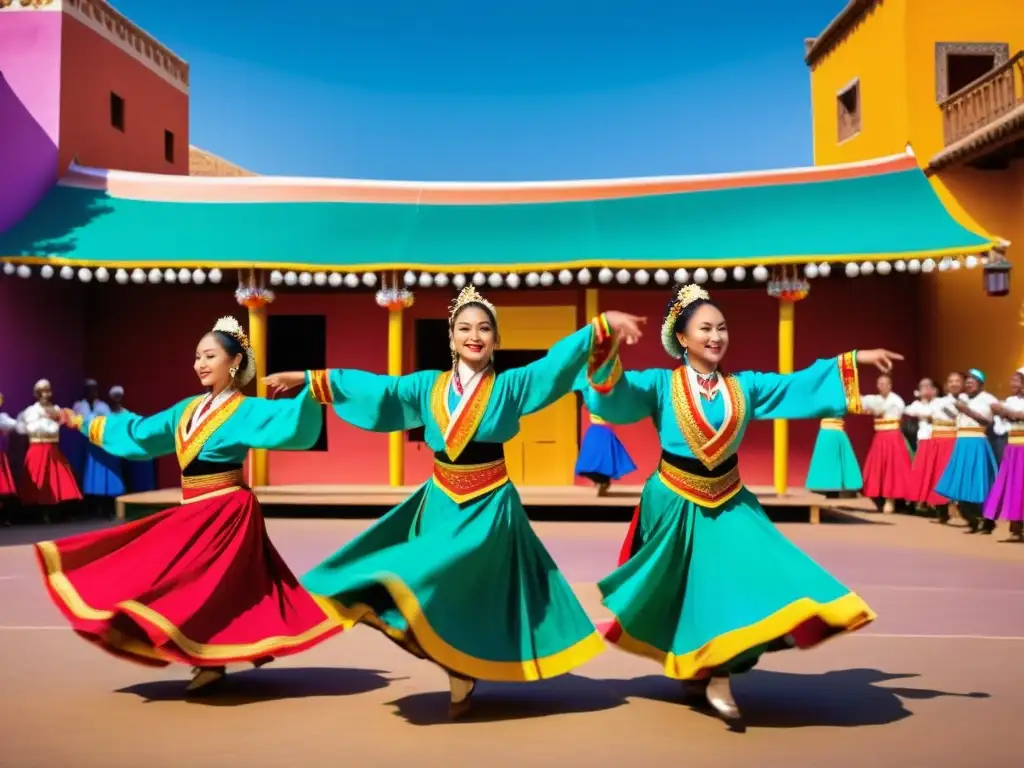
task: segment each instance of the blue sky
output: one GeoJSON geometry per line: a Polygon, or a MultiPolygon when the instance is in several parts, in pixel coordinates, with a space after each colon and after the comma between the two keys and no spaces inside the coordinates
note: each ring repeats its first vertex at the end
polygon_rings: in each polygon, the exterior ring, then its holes
{"type": "Polygon", "coordinates": [[[216,3],[193,1],[114,0],[118,9],[191,63],[191,142],[261,173],[417,180],[538,180],[716,172],[811,164],[809,75],[802,59],[804,38],[820,32],[846,0],[726,0],[714,3],[692,0],[372,0],[313,3],[278,2],[216,3]]]}

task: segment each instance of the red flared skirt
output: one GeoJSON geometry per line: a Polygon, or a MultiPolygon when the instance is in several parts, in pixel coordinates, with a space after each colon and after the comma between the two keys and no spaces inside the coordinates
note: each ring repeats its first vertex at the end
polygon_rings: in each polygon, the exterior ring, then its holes
{"type": "Polygon", "coordinates": [[[7,455],[4,451],[0,450],[0,499],[17,495],[17,487],[14,480],[7,455]]]}
{"type": "Polygon", "coordinates": [[[863,469],[863,495],[869,498],[905,499],[909,490],[912,469],[909,451],[903,434],[898,430],[884,430],[875,432],[863,469]]]}
{"type": "Polygon", "coordinates": [[[955,444],[954,437],[933,438],[919,441],[917,452],[914,459],[907,500],[932,506],[948,505],[949,500],[934,491],[947,465],[955,444]]]}
{"type": "Polygon", "coordinates": [[[133,523],[34,545],[49,594],[79,635],[117,656],[148,665],[164,666],[173,661],[201,668],[296,654],[339,632],[342,626],[300,585],[269,539],[257,499],[247,488],[177,506],[133,523]]]}
{"type": "Polygon", "coordinates": [[[27,506],[35,505],[50,506],[71,501],[77,501],[83,498],[78,483],[68,462],[58,444],[54,443],[30,443],[25,455],[24,466],[19,487],[19,496],[22,503],[27,506]]]}

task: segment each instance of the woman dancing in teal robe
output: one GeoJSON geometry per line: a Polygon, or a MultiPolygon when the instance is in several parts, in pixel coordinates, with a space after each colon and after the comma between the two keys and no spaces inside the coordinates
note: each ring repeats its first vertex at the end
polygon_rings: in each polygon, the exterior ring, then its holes
{"type": "Polygon", "coordinates": [[[603,369],[590,378],[598,387],[584,387],[586,407],[611,423],[624,424],[651,417],[658,429],[663,451],[659,469],[646,483],[617,569],[599,583],[604,605],[614,617],[605,637],[622,649],[657,660],[667,676],[689,682],[726,721],[739,722],[740,714],[731,693],[729,674],[750,670],[763,652],[790,647],[808,648],[835,633],[857,629],[875,618],[869,607],[778,532],[740,478],[736,453],[750,419],[834,418],[858,409],[857,363],[874,363],[886,370],[900,356],[881,350],[843,354],[790,375],[754,372],[726,375],[717,369],[729,342],[724,316],[704,290],[690,284],[673,296],[662,329],[662,341],[668,353],[685,361],[681,368],[629,371],[617,381],[603,379],[603,369]]]}
{"type": "Polygon", "coordinates": [[[530,524],[506,471],[503,445],[518,434],[520,417],[540,410],[569,393],[580,370],[616,367],[619,337],[631,343],[639,338],[638,318],[611,311],[553,346],[542,360],[496,375],[490,361],[498,339],[497,312],[471,286],[460,293],[449,316],[453,369],[447,372],[424,371],[394,378],[350,369],[268,376],[268,385],[282,390],[309,380],[313,394],[346,421],[363,429],[386,432],[425,427],[425,441],[435,453],[434,475],[410,497],[300,580],[311,593],[330,599],[345,626],[360,622],[373,626],[417,656],[430,659],[448,671],[451,691],[450,713],[454,718],[468,711],[475,680],[530,681],[565,674],[604,651],[603,641],[530,524]]]}

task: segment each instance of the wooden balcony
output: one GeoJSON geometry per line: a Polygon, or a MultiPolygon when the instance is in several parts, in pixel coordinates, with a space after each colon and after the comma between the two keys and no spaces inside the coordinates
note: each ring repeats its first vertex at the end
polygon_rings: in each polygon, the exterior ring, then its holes
{"type": "MultiPolygon", "coordinates": [[[[1024,140],[1024,51],[1020,51],[1008,61],[951,95],[939,105],[943,115],[945,149],[933,158],[930,166],[937,168],[957,162],[972,162],[994,151],[1001,151],[1024,140]]],[[[1019,148],[1015,148],[1011,154],[1018,157],[1019,148]]]]}

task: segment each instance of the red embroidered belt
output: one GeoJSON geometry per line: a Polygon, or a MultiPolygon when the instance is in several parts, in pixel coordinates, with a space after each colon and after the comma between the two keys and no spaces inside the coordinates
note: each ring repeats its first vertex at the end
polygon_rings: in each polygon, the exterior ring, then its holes
{"type": "Polygon", "coordinates": [[[183,502],[193,501],[211,494],[239,490],[245,487],[243,470],[231,470],[213,474],[190,476],[182,476],[181,481],[183,502]]]}
{"type": "Polygon", "coordinates": [[[671,462],[663,458],[659,465],[658,476],[666,486],[684,498],[703,507],[712,508],[720,506],[737,494],[743,487],[738,468],[738,462],[734,456],[711,472],[704,469],[698,473],[677,465],[682,463],[686,466],[692,464],[695,469],[699,463],[694,460],[671,462]]]}
{"type": "Polygon", "coordinates": [[[479,464],[455,465],[435,460],[432,479],[435,485],[456,502],[461,503],[474,499],[499,487],[509,480],[504,458],[495,461],[479,464]]]}

